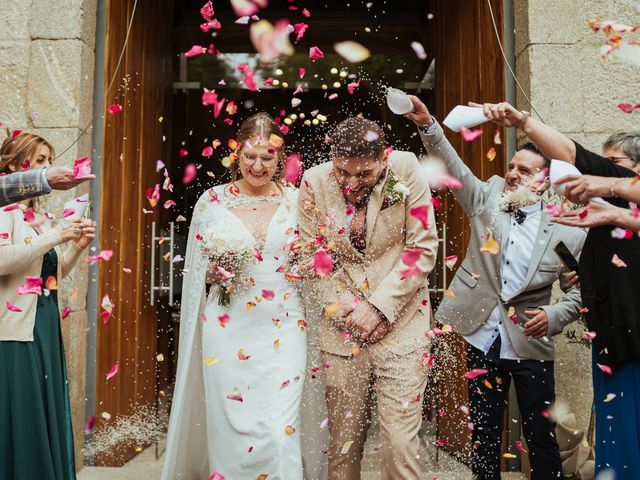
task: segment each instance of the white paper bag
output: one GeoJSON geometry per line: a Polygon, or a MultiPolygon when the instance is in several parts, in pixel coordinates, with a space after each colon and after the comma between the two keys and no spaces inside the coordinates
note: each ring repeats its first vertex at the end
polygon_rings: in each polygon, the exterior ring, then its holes
{"type": "Polygon", "coordinates": [[[81,219],[86,211],[88,204],[88,194],[85,194],[75,199],[64,203],[64,212],[68,212],[73,211],[73,213],[65,218],[65,220],[77,220],[81,219]]]}
{"type": "Polygon", "coordinates": [[[413,103],[409,97],[404,91],[391,87],[387,88],[387,104],[390,110],[395,114],[402,115],[413,111],[414,109],[413,103]]]}
{"type": "MultiPolygon", "coordinates": [[[[556,194],[564,197],[565,184],[556,185],[556,181],[569,175],[581,176],[582,174],[574,164],[560,160],[552,159],[549,172],[549,176],[552,187],[556,194]]],[[[592,201],[603,204],[608,203],[600,197],[594,197],[590,200],[592,201]]]]}
{"type": "Polygon", "coordinates": [[[443,122],[444,125],[456,132],[460,132],[464,128],[471,128],[486,122],[490,120],[483,114],[483,108],[479,107],[473,107],[458,105],[449,113],[443,122]]]}

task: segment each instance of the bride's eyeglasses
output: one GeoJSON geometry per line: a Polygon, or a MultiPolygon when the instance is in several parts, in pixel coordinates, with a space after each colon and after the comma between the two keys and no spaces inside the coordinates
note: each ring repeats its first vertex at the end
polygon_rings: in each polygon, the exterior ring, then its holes
{"type": "Polygon", "coordinates": [[[256,163],[259,158],[262,165],[266,167],[269,167],[275,164],[277,160],[277,158],[273,156],[262,156],[244,152],[240,152],[239,156],[244,163],[250,166],[256,163]]]}

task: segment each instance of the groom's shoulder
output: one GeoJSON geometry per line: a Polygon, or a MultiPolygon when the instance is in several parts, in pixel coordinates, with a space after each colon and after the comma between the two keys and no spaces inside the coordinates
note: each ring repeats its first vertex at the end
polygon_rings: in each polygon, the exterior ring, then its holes
{"type": "Polygon", "coordinates": [[[315,181],[324,180],[331,173],[332,167],[332,162],[328,161],[312,167],[306,170],[304,174],[303,179],[310,183],[315,181]]]}
{"type": "Polygon", "coordinates": [[[411,152],[407,151],[397,150],[393,150],[389,155],[388,160],[389,164],[390,164],[395,172],[401,175],[406,172],[414,170],[419,162],[415,154],[411,152]]]}

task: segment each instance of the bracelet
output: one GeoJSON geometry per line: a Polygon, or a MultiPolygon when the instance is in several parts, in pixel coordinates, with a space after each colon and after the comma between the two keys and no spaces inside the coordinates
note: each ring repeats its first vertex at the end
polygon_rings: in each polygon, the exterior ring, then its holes
{"type": "Polygon", "coordinates": [[[617,198],[617,196],[614,191],[614,189],[617,184],[621,179],[622,178],[617,178],[612,182],[610,190],[611,196],[611,197],[616,198],[617,198]]]}
{"type": "Polygon", "coordinates": [[[522,111],[520,112],[523,116],[520,120],[516,126],[516,128],[523,129],[526,123],[531,115],[531,113],[526,111],[522,111]]]}

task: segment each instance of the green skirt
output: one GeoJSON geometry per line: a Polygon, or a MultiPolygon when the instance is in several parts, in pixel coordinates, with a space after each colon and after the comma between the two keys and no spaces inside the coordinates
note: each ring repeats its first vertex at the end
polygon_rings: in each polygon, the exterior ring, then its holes
{"type": "MultiPolygon", "coordinates": [[[[33,342],[0,341],[0,478],[18,480],[75,480],[75,467],[73,441],[65,359],[56,294],[53,290],[49,296],[38,296],[33,342]]],[[[42,270],[43,286],[50,275],[56,276],[57,258],[54,250],[50,250],[44,257],[42,270]]]]}

